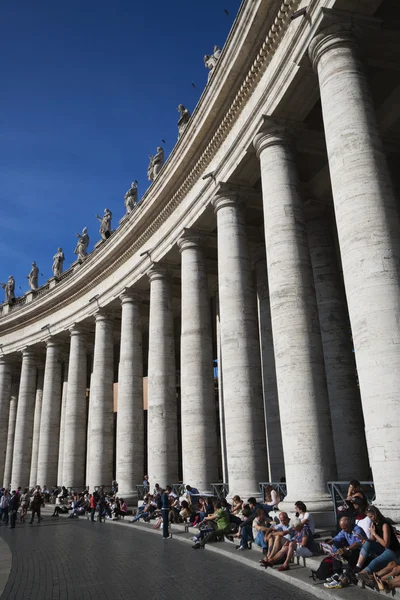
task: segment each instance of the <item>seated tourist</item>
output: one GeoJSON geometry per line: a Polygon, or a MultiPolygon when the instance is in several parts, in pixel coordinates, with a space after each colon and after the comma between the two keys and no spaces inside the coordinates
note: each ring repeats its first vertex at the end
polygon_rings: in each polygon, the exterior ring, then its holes
{"type": "Polygon", "coordinates": [[[354,479],[350,482],[347,494],[346,501],[348,503],[353,503],[354,499],[358,498],[364,501],[365,504],[369,503],[368,502],[367,497],[364,491],[362,490],[360,482],[354,479]]]}
{"type": "Polygon", "coordinates": [[[380,571],[391,562],[399,563],[398,554],[400,549],[400,545],[393,528],[377,507],[370,505],[367,510],[367,515],[372,521],[370,529],[370,539],[365,542],[360,550],[360,554],[355,571],[359,571],[357,577],[366,585],[370,585],[373,580],[372,573],[380,571]],[[364,566],[366,561],[372,559],[367,566],[364,566]]]}
{"type": "Polygon", "coordinates": [[[267,567],[271,567],[282,562],[283,559],[283,564],[279,567],[278,571],[285,571],[290,569],[289,564],[293,556],[302,557],[306,558],[312,556],[311,546],[313,537],[310,528],[308,524],[303,524],[300,519],[295,519],[292,523],[293,534],[290,541],[286,541],[281,549],[271,560],[263,562],[262,566],[267,567]]]}
{"type": "Polygon", "coordinates": [[[166,488],[166,492],[169,497],[177,498],[177,494],[174,492],[173,491],[171,486],[169,485],[167,485],[166,488]]]}
{"type": "Polygon", "coordinates": [[[352,520],[346,516],[341,518],[339,523],[341,531],[333,538],[326,542],[330,544],[344,557],[352,568],[356,566],[360,551],[361,548],[365,540],[367,539],[363,529],[356,525],[353,526],[352,520]]]}
{"type": "Polygon", "coordinates": [[[143,510],[139,513],[132,519],[131,523],[133,523],[137,522],[141,518],[146,521],[150,521],[150,518],[157,509],[157,505],[153,498],[150,494],[150,498],[148,502],[145,506],[143,510]]]}
{"type": "Polygon", "coordinates": [[[119,516],[123,517],[127,516],[128,510],[128,506],[124,499],[122,498],[120,498],[119,516]]]}
{"type": "Polygon", "coordinates": [[[370,534],[371,520],[366,513],[367,509],[367,505],[361,498],[356,496],[353,501],[353,507],[354,511],[353,516],[355,524],[361,528],[364,532],[368,540],[370,538],[370,534]]]}
{"type": "Polygon", "coordinates": [[[170,496],[168,497],[170,504],[170,509],[168,514],[169,522],[172,523],[178,523],[180,519],[181,504],[178,498],[176,497],[170,496]]]}
{"type": "Polygon", "coordinates": [[[196,500],[198,498],[193,498],[194,496],[198,497],[199,495],[200,494],[198,489],[189,485],[186,485],[186,494],[189,504],[193,504],[196,500]]]}
{"type": "Polygon", "coordinates": [[[264,498],[265,502],[262,506],[267,514],[272,510],[277,508],[279,504],[280,500],[280,496],[273,487],[272,485],[268,484],[265,488],[265,493],[264,498]]]}
{"type": "Polygon", "coordinates": [[[215,541],[219,539],[223,539],[225,534],[230,533],[230,529],[229,514],[222,509],[221,503],[220,499],[214,502],[215,511],[212,515],[206,516],[203,522],[205,523],[214,522],[216,523],[216,529],[211,531],[204,536],[204,538],[197,542],[193,545],[193,549],[198,549],[203,548],[207,543],[215,541]]]}
{"type": "Polygon", "coordinates": [[[396,561],[391,561],[385,568],[378,572],[373,574],[376,585],[375,588],[379,591],[384,591],[388,592],[400,587],[400,565],[395,562],[396,561]]]}
{"type": "Polygon", "coordinates": [[[187,522],[190,518],[193,512],[190,506],[189,505],[188,501],[184,500],[181,503],[181,509],[179,513],[179,515],[183,522],[187,522]]]}
{"type": "Polygon", "coordinates": [[[156,482],[153,492],[153,496],[159,494],[161,495],[161,488],[159,484],[157,483],[156,482]]]}
{"type": "Polygon", "coordinates": [[[262,509],[257,509],[256,513],[256,517],[253,521],[252,526],[253,532],[253,538],[255,543],[262,548],[265,553],[267,549],[267,542],[265,539],[265,535],[270,529],[269,521],[267,521],[267,517],[265,511],[262,509]]]}
{"type": "Polygon", "coordinates": [[[255,498],[253,497],[248,499],[248,506],[250,510],[250,516],[240,523],[240,544],[236,548],[237,550],[242,551],[247,550],[249,542],[253,541],[252,528],[252,524],[256,516],[256,512],[259,508],[263,510],[263,506],[257,502],[255,498]]]}
{"type": "Polygon", "coordinates": [[[232,498],[231,515],[235,515],[241,518],[243,506],[243,500],[241,500],[240,496],[236,495],[232,498]]]}
{"type": "Polygon", "coordinates": [[[265,540],[267,543],[267,553],[265,558],[262,562],[267,562],[275,556],[286,542],[291,540],[292,531],[289,517],[286,512],[281,512],[279,515],[279,524],[273,524],[269,530],[265,533],[265,540]]]}
{"type": "Polygon", "coordinates": [[[305,504],[301,501],[297,501],[295,504],[296,515],[301,521],[303,525],[307,524],[310,530],[313,535],[315,534],[315,525],[314,520],[311,514],[307,512],[307,508],[305,504]]]}

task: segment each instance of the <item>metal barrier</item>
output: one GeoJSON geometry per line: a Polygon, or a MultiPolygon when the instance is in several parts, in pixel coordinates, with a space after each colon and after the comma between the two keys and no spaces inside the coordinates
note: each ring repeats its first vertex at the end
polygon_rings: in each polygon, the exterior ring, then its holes
{"type": "Polygon", "coordinates": [[[137,498],[138,502],[139,500],[143,500],[147,492],[148,494],[148,488],[144,486],[142,485],[144,484],[139,484],[141,485],[136,485],[137,498]]]}
{"type": "Polygon", "coordinates": [[[278,482],[260,482],[259,485],[259,489],[262,496],[263,502],[265,498],[265,488],[269,485],[273,487],[277,492],[280,496],[281,500],[287,495],[287,488],[286,483],[278,482]]]}
{"type": "Polygon", "coordinates": [[[178,499],[186,493],[186,488],[185,484],[181,483],[174,483],[176,484],[171,484],[172,492],[178,496],[178,499]]]}
{"type": "Polygon", "coordinates": [[[229,487],[228,484],[224,483],[212,483],[210,484],[211,490],[213,495],[220,499],[224,498],[228,495],[229,491],[229,487]]]}
{"type": "MultiPolygon", "coordinates": [[[[327,482],[328,489],[332,499],[335,515],[337,512],[338,506],[343,505],[346,501],[347,493],[349,485],[349,481],[338,481],[334,482],[327,482]]],[[[374,483],[371,481],[362,481],[360,482],[363,492],[366,494],[368,502],[372,504],[375,500],[375,494],[374,483]]]]}

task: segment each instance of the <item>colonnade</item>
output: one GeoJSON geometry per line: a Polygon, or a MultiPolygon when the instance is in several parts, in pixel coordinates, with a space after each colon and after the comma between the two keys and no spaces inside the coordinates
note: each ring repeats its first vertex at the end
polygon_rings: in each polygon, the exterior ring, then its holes
{"type": "MultiPolygon", "coordinates": [[[[147,464],[150,481],[163,485],[178,481],[179,417],[181,422],[182,479],[205,490],[218,477],[220,456],[225,457],[230,494],[258,495],[258,482],[286,474],[289,505],[302,498],[314,512],[330,509],[326,482],[335,478],[366,477],[371,465],[378,503],[388,516],[400,517],[397,502],[400,483],[397,467],[400,451],[400,422],[397,409],[400,386],[400,299],[399,290],[400,228],[395,199],[365,73],[351,27],[345,23],[325,29],[314,38],[308,51],[319,82],[334,209],[343,275],[338,262],[328,216],[318,199],[305,198],[300,189],[294,144],[299,125],[267,116],[253,142],[260,164],[265,246],[255,261],[250,249],[246,221],[246,205],[250,190],[230,184],[219,184],[211,201],[215,213],[218,257],[218,339],[214,340],[204,247],[208,239],[197,230],[187,231],[177,239],[181,258],[180,339],[175,336],[172,280],[167,265],[153,264],[148,273],[150,295],[149,319],[147,464]],[[219,424],[214,391],[214,341],[218,344],[219,424]],[[180,416],[178,412],[176,349],[180,342],[180,416]],[[359,388],[353,362],[354,347],[359,388]],[[352,330],[347,328],[347,310],[352,330]],[[217,436],[219,425],[225,434],[217,436]]],[[[144,443],[143,366],[141,308],[145,296],[133,287],[122,293],[116,441],[116,473],[113,472],[113,431],[114,331],[112,311],[105,307],[96,312],[89,410],[87,415],[87,325],[77,323],[70,329],[69,362],[62,363],[62,342],[55,337],[47,340],[43,388],[38,374],[34,348],[23,349],[20,376],[16,377],[7,355],[0,359],[0,438],[3,442],[0,454],[0,477],[8,484],[14,487],[35,482],[50,485],[57,483],[76,488],[110,483],[115,475],[123,496],[131,497],[142,478],[144,443]]]]}

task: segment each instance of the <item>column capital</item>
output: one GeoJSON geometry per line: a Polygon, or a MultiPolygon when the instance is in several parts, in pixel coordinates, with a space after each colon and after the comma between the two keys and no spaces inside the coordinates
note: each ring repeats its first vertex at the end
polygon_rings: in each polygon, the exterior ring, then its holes
{"type": "Polygon", "coordinates": [[[149,276],[150,283],[157,280],[163,280],[168,279],[170,278],[170,274],[167,268],[159,263],[153,263],[152,267],[150,269],[147,273],[148,278],[149,276]]]}
{"type": "Polygon", "coordinates": [[[37,357],[37,352],[33,346],[26,346],[20,349],[20,353],[21,353],[23,358],[28,358],[30,357],[36,359],[37,357]]]}
{"type": "Polygon", "coordinates": [[[93,314],[96,323],[99,322],[112,322],[113,318],[111,314],[104,308],[100,308],[93,314]]]}
{"type": "Polygon", "coordinates": [[[253,141],[253,145],[256,151],[257,156],[259,159],[263,150],[269,147],[278,145],[293,148],[296,135],[304,128],[303,124],[288,120],[266,115],[264,115],[262,125],[259,131],[256,135],[253,141]]]}
{"type": "Polygon", "coordinates": [[[138,290],[134,288],[125,288],[122,292],[119,297],[122,305],[127,304],[140,304],[145,298],[145,292],[141,290],[138,290]]]}
{"type": "Polygon", "coordinates": [[[51,336],[49,336],[43,340],[46,345],[46,348],[60,348],[62,345],[62,341],[58,338],[51,336]]]}
{"type": "Polygon", "coordinates": [[[86,325],[81,322],[74,322],[69,328],[70,335],[71,337],[76,336],[80,336],[84,337],[87,333],[87,329],[86,325]]]}
{"type": "Polygon", "coordinates": [[[246,199],[249,196],[257,195],[254,189],[226,182],[220,182],[213,197],[211,203],[214,209],[215,213],[217,213],[219,209],[229,206],[240,206],[244,204],[246,199]]]}
{"type": "Polygon", "coordinates": [[[215,236],[212,234],[210,234],[193,229],[184,229],[180,237],[177,241],[177,244],[181,253],[184,250],[192,248],[203,248],[209,240],[215,243],[215,236]]]}
{"type": "Polygon", "coordinates": [[[11,356],[5,355],[1,355],[0,358],[0,366],[7,366],[12,367],[13,365],[13,361],[11,358],[11,356]]]}
{"type": "Polygon", "coordinates": [[[309,56],[314,70],[316,71],[319,60],[325,52],[342,47],[349,47],[358,48],[358,39],[366,36],[371,29],[376,29],[381,27],[381,20],[361,14],[352,13],[338,9],[330,9],[326,7],[321,7],[320,11],[316,16],[314,20],[314,27],[315,35],[311,41],[308,50],[309,56]]]}

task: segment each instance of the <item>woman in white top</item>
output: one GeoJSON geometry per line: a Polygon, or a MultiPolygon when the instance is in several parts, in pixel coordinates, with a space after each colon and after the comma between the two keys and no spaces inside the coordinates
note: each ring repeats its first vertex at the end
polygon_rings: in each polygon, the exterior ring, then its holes
{"type": "Polygon", "coordinates": [[[265,497],[264,495],[265,500],[264,509],[268,512],[273,509],[278,507],[279,501],[280,503],[280,497],[276,491],[272,486],[268,484],[265,488],[265,497]]]}
{"type": "Polygon", "coordinates": [[[296,515],[301,521],[302,525],[308,525],[313,535],[315,534],[315,525],[314,520],[311,514],[307,511],[307,507],[302,501],[298,501],[295,503],[296,515]]]}

